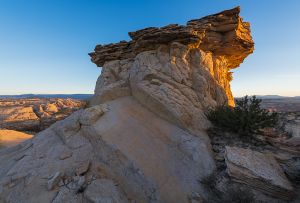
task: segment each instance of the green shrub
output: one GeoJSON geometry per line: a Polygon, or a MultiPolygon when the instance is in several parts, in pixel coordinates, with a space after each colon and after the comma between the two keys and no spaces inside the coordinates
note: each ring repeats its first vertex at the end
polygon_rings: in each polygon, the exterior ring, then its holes
{"type": "Polygon", "coordinates": [[[266,127],[271,127],[275,126],[278,120],[278,113],[272,113],[260,107],[261,101],[254,96],[250,98],[246,96],[236,101],[236,107],[231,107],[227,105],[219,106],[217,108],[209,110],[207,116],[210,121],[217,127],[243,135],[248,135],[260,133],[262,132],[260,130],[266,127]]]}

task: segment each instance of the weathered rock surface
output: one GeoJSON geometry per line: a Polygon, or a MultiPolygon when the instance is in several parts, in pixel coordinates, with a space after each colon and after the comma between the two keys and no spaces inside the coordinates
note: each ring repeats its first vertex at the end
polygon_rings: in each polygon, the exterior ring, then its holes
{"type": "Polygon", "coordinates": [[[87,187],[87,188],[84,194],[84,195],[89,201],[94,203],[115,202],[122,202],[127,203],[128,201],[124,195],[120,192],[116,186],[116,185],[112,180],[104,179],[99,179],[94,181],[87,187]]]}
{"type": "Polygon", "coordinates": [[[132,41],[106,45],[99,45],[95,48],[95,52],[91,53],[92,61],[99,66],[103,66],[102,72],[96,84],[95,95],[92,100],[92,104],[96,104],[120,97],[131,95],[146,107],[166,119],[196,134],[200,131],[207,128],[209,124],[206,119],[204,113],[205,109],[226,103],[234,105],[233,99],[229,84],[232,78],[230,70],[237,67],[248,54],[252,53],[254,44],[251,38],[249,24],[242,21],[239,15],[239,7],[231,10],[196,20],[189,21],[186,26],[172,25],[160,28],[148,28],[130,33],[132,41]]]}
{"type": "MultiPolygon", "coordinates": [[[[215,166],[208,137],[205,132],[209,124],[205,116],[205,110],[225,102],[234,105],[229,83],[231,79],[230,69],[237,67],[247,55],[254,51],[248,23],[243,22],[239,15],[239,7],[227,11],[189,22],[186,26],[172,25],[161,28],[150,28],[130,33],[132,41],[95,47],[95,52],[90,54],[93,62],[102,67],[102,73],[97,82],[91,107],[77,111],[67,118],[54,124],[49,128],[37,134],[34,138],[14,147],[0,151],[0,201],[11,202],[161,202],[200,202],[206,198],[207,194],[200,180],[209,175],[215,170],[215,166]]],[[[52,112],[57,110],[52,106],[47,109],[52,112]]]]}
{"type": "MultiPolygon", "coordinates": [[[[81,117],[96,107],[76,112],[65,120],[58,122],[39,134],[33,139],[15,147],[0,151],[0,161],[1,193],[0,197],[5,198],[9,202],[17,202],[25,199],[31,202],[42,200],[50,203],[55,196],[67,193],[71,196],[77,195],[76,199],[92,198],[89,191],[87,196],[77,192],[81,190],[75,177],[83,176],[87,179],[92,176],[96,180],[104,177],[110,180],[115,180],[128,199],[132,199],[138,202],[171,202],[175,201],[186,202],[197,194],[203,194],[203,189],[197,180],[208,175],[214,168],[214,162],[210,154],[209,149],[203,140],[160,118],[142,106],[132,97],[125,97],[109,102],[105,105],[97,105],[98,110],[102,108],[107,111],[93,123],[86,125],[81,124],[81,117]],[[66,148],[72,152],[71,156],[61,159],[61,155],[66,148]],[[58,183],[61,179],[63,182],[60,187],[58,183]],[[31,198],[33,191],[35,195],[31,198]]],[[[82,190],[89,187],[87,183],[82,190]]],[[[90,184],[95,180],[91,179],[90,184]]]]}
{"type": "Polygon", "coordinates": [[[227,166],[227,172],[235,181],[243,183],[270,195],[283,199],[291,199],[294,195],[294,189],[292,185],[286,177],[282,169],[271,154],[265,154],[247,149],[240,148],[234,147],[226,147],[225,159],[227,166]]]}
{"type": "Polygon", "coordinates": [[[84,106],[85,102],[77,100],[71,99],[0,99],[0,128],[21,131],[31,131],[38,132],[45,129],[55,122],[63,119],[68,116],[73,112],[84,106]]]}
{"type": "Polygon", "coordinates": [[[174,24],[159,28],[155,27],[148,28],[129,33],[129,35],[133,40],[129,42],[123,41],[119,43],[104,45],[97,45],[94,52],[90,53],[93,62],[102,67],[107,61],[119,60],[133,58],[140,53],[146,51],[155,50],[163,44],[169,44],[173,42],[177,42],[181,44],[191,46],[195,48],[199,48],[206,52],[212,52],[219,56],[223,56],[227,59],[229,68],[236,68],[244,59],[248,55],[253,52],[253,42],[250,33],[250,24],[241,20],[243,19],[239,16],[240,8],[236,6],[236,8],[212,15],[199,19],[189,21],[185,26],[174,24]]]}

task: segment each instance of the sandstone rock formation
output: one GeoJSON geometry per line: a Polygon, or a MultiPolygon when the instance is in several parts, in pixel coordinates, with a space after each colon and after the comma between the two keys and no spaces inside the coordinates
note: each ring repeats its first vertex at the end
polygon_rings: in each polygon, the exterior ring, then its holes
{"type": "Polygon", "coordinates": [[[23,131],[29,131],[38,132],[45,129],[55,122],[63,119],[68,116],[73,112],[81,108],[85,105],[86,102],[72,99],[0,99],[0,129],[3,128],[12,130],[23,131]]]}
{"type": "Polygon", "coordinates": [[[189,21],[185,27],[175,24],[160,28],[149,28],[129,33],[133,41],[106,45],[98,45],[93,53],[90,53],[93,62],[103,67],[102,73],[98,79],[92,103],[97,103],[123,96],[131,95],[145,106],[162,117],[182,127],[190,130],[194,133],[208,126],[203,111],[204,109],[228,102],[231,106],[235,104],[233,99],[229,84],[232,78],[231,69],[237,67],[248,54],[252,53],[254,44],[250,34],[249,23],[243,22],[239,15],[239,8],[237,8],[196,20],[189,21]]]}
{"type": "MultiPolygon", "coordinates": [[[[77,111],[64,120],[58,122],[36,135],[36,137],[17,146],[0,151],[0,202],[154,202],[201,202],[208,197],[201,180],[211,174],[216,167],[211,152],[209,140],[205,132],[206,128],[210,125],[205,116],[205,109],[227,102],[234,105],[229,83],[232,78],[230,69],[235,68],[254,50],[248,23],[243,22],[239,15],[239,7],[197,20],[189,21],[186,26],[172,25],[160,28],[149,28],[130,33],[132,41],[106,45],[97,45],[91,56],[93,62],[102,67],[102,72],[97,82],[90,108],[77,111]]],[[[56,108],[49,107],[52,112],[56,108]]]]}
{"type": "Polygon", "coordinates": [[[292,185],[286,177],[282,169],[277,162],[274,157],[270,154],[265,154],[247,149],[240,148],[234,147],[226,147],[226,151],[225,160],[226,161],[228,174],[233,177],[235,181],[241,182],[246,184],[254,188],[276,197],[289,200],[293,197],[294,193],[294,189],[292,185]]]}

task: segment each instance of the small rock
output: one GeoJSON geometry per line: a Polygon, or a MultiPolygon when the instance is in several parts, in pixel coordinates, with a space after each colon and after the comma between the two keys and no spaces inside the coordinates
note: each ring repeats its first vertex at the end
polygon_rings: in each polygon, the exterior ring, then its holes
{"type": "Polygon", "coordinates": [[[61,186],[65,185],[63,180],[61,179],[58,184],[59,187],[63,187],[61,186]]]}
{"type": "Polygon", "coordinates": [[[77,183],[79,187],[82,187],[85,183],[85,176],[80,176],[78,182],[77,183]]]}
{"type": "Polygon", "coordinates": [[[64,148],[62,152],[59,156],[59,159],[62,160],[69,158],[72,156],[72,151],[70,149],[66,148],[64,148]]]}
{"type": "Polygon", "coordinates": [[[59,191],[55,198],[54,199],[51,203],[82,203],[83,201],[82,195],[77,195],[72,191],[65,187],[61,187],[59,191]]]}
{"type": "Polygon", "coordinates": [[[81,162],[77,168],[76,169],[76,175],[78,176],[82,175],[88,171],[90,165],[90,161],[85,161],[87,162],[81,162]]]}
{"type": "Polygon", "coordinates": [[[106,179],[98,179],[94,181],[85,189],[84,195],[87,199],[89,201],[93,203],[116,202],[124,203],[128,202],[128,201],[124,194],[121,193],[112,180],[106,179]]]}
{"type": "Polygon", "coordinates": [[[60,181],[62,176],[62,173],[60,172],[56,172],[52,178],[48,181],[47,186],[48,190],[52,190],[60,181]]]}
{"type": "Polygon", "coordinates": [[[97,105],[92,107],[91,107],[84,110],[81,115],[79,120],[82,125],[91,125],[99,119],[104,113],[102,106],[103,105],[97,105]]]}

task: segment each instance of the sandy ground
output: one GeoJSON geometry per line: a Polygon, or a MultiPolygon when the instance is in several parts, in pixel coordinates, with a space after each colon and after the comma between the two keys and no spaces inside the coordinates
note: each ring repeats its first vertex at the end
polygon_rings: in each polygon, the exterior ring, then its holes
{"type": "Polygon", "coordinates": [[[33,137],[33,135],[27,134],[25,133],[12,130],[0,130],[0,147],[9,147],[14,146],[24,141],[33,137]]]}

